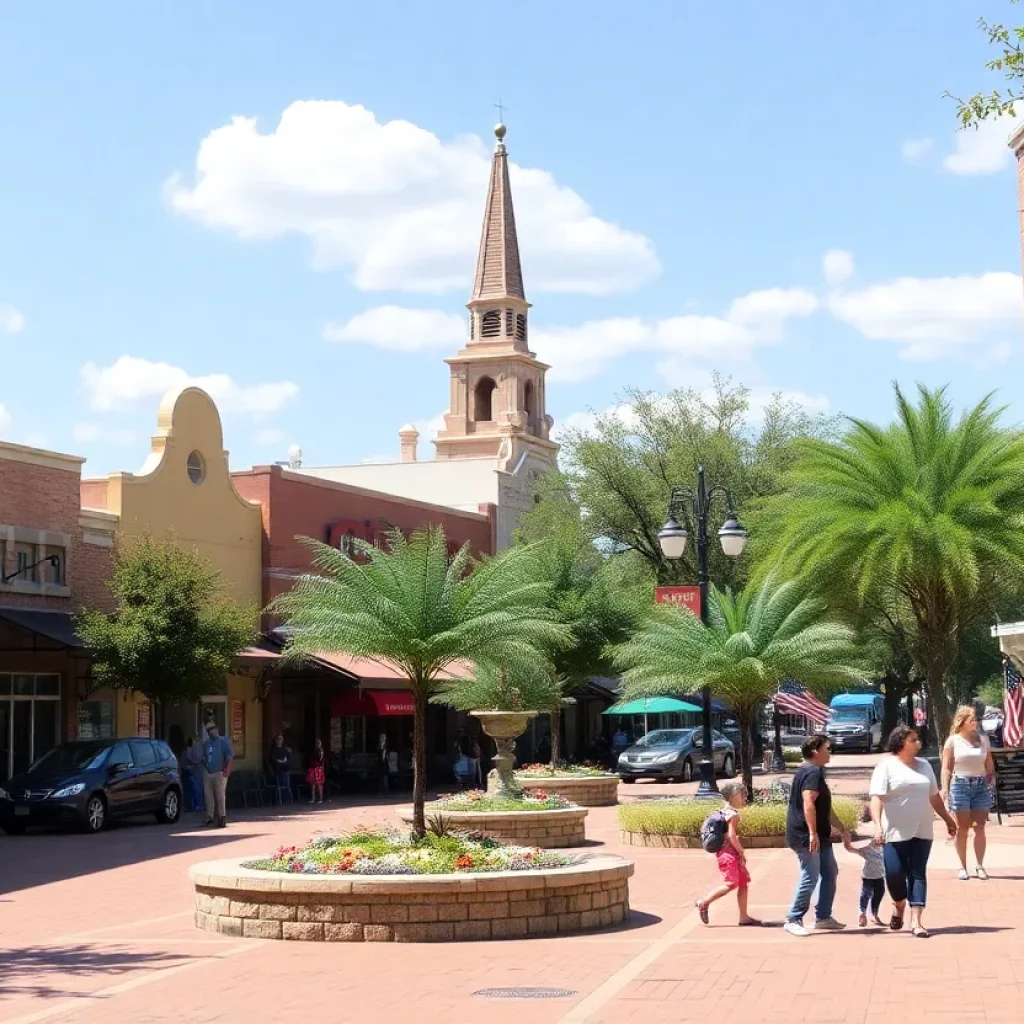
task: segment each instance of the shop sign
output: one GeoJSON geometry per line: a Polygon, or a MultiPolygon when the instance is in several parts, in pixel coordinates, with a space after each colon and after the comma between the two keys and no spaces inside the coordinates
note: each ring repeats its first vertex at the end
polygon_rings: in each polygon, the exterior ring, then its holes
{"type": "Polygon", "coordinates": [[[701,613],[700,586],[663,586],[655,588],[655,598],[657,603],[672,604],[692,612],[695,616],[700,617],[701,613]]]}
{"type": "Polygon", "coordinates": [[[231,700],[231,716],[230,721],[231,741],[235,756],[240,759],[245,757],[245,702],[241,700],[231,700]]]}

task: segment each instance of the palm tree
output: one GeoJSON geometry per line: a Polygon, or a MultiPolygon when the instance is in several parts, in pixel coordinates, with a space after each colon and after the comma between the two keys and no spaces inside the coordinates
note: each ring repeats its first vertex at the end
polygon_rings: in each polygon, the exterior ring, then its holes
{"type": "Polygon", "coordinates": [[[919,385],[917,404],[912,404],[896,386],[897,418],[885,428],[855,418],[839,443],[800,440],[799,457],[788,477],[786,493],[767,501],[763,514],[777,531],[773,554],[784,570],[814,581],[826,598],[851,595],[860,600],[886,592],[908,605],[914,630],[911,652],[924,677],[940,735],[949,729],[951,711],[946,685],[966,632],[1000,598],[1019,588],[1024,578],[1024,434],[1000,426],[1002,409],[993,407],[990,396],[955,419],[944,389],[932,390],[919,385]]]}
{"type": "Polygon", "coordinates": [[[353,556],[314,540],[304,539],[314,552],[316,572],[302,576],[291,591],[274,602],[273,610],[284,614],[290,634],[285,654],[296,659],[323,651],[339,651],[396,665],[406,676],[413,698],[414,832],[423,836],[426,764],[425,723],[427,701],[446,678],[445,671],[460,662],[515,667],[544,657],[538,653],[566,641],[566,634],[546,605],[550,586],[536,572],[531,548],[516,548],[474,563],[467,544],[449,559],[443,529],[428,526],[407,539],[398,531],[389,532],[387,550],[356,540],[353,556]]]}
{"type": "Polygon", "coordinates": [[[674,692],[694,692],[704,685],[735,712],[741,736],[743,778],[749,792],[752,786],[752,728],[757,710],[775,694],[781,681],[796,678],[810,690],[821,693],[840,685],[863,681],[851,628],[824,619],[825,602],[808,596],[807,587],[790,580],[781,584],[770,574],[758,588],[748,588],[737,595],[710,587],[708,627],[689,612],[669,606],[658,606],[632,639],[617,648],[614,660],[623,673],[624,695],[628,700],[674,692]]]}

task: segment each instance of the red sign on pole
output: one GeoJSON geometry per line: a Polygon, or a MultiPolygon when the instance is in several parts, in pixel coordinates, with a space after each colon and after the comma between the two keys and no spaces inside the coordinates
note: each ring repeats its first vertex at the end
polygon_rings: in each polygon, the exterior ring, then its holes
{"type": "Polygon", "coordinates": [[[700,586],[663,586],[655,588],[655,598],[658,603],[664,603],[673,604],[689,611],[699,618],[701,614],[700,586]]]}

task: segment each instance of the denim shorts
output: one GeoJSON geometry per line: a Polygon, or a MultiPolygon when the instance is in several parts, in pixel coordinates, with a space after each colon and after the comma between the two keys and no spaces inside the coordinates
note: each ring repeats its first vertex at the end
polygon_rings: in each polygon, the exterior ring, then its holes
{"type": "Polygon", "coordinates": [[[949,793],[949,809],[954,812],[989,811],[994,807],[994,797],[993,788],[986,777],[960,777],[954,776],[951,782],[949,793]]]}

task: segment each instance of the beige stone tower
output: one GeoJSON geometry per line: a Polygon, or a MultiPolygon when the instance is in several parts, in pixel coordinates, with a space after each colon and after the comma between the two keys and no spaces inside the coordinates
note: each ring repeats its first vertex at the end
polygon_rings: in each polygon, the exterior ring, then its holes
{"type": "Polygon", "coordinates": [[[545,411],[545,374],[549,366],[537,360],[528,345],[528,319],[530,306],[525,297],[509,176],[504,124],[495,127],[496,140],[472,295],[469,304],[469,338],[466,347],[445,362],[450,366],[450,408],[445,417],[445,425],[435,439],[438,460],[494,457],[502,470],[513,470],[527,454],[553,465],[558,446],[549,437],[553,421],[545,411]]]}

